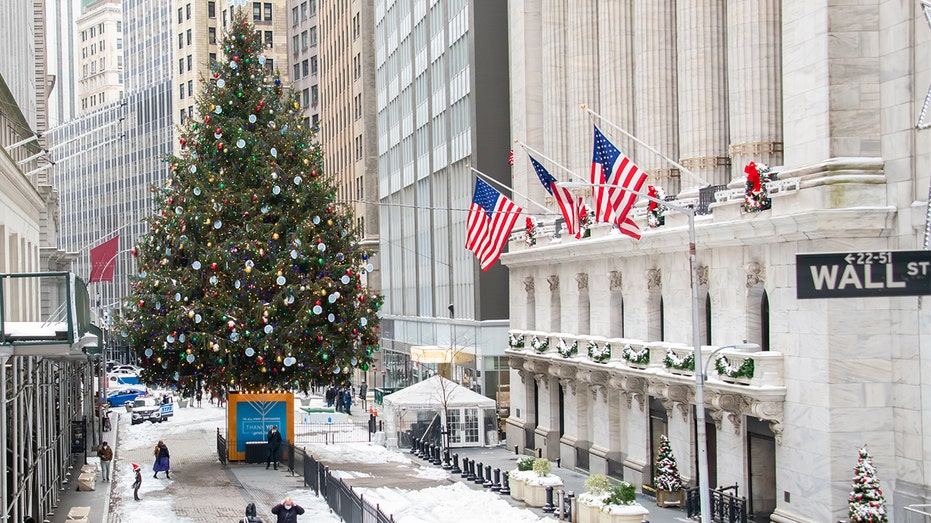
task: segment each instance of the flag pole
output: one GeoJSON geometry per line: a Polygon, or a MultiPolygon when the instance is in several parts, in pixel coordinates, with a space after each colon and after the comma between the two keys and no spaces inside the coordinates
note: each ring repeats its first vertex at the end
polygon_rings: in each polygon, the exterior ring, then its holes
{"type": "Polygon", "coordinates": [[[550,213],[550,209],[525,195],[515,190],[511,187],[494,179],[480,171],[470,165],[466,165],[466,167],[481,177],[486,181],[490,182],[525,199],[529,202],[541,208],[548,213],[550,213]]]}
{"type": "Polygon", "coordinates": [[[533,153],[543,159],[548,161],[566,172],[571,176],[580,180],[586,182],[585,178],[577,174],[573,171],[535,149],[516,138],[514,142],[521,146],[525,150],[533,153]]]}
{"type": "Polygon", "coordinates": [[[588,107],[585,103],[579,107],[586,111],[591,115],[595,117],[634,141],[657,155],[681,171],[687,174],[691,177],[699,182],[701,186],[706,186],[710,184],[696,174],[649,145],[636,137],[619,126],[608,120],[588,107]]]}

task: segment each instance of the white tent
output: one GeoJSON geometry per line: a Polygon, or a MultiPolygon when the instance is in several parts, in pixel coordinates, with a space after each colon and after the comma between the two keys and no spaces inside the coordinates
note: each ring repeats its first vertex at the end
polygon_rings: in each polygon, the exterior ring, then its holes
{"type": "Polygon", "coordinates": [[[388,447],[397,447],[399,442],[404,446],[409,446],[411,438],[419,438],[432,433],[438,433],[444,427],[448,428],[448,447],[488,446],[497,444],[496,415],[496,402],[465,387],[436,374],[428,379],[383,397],[383,404],[388,447]]]}

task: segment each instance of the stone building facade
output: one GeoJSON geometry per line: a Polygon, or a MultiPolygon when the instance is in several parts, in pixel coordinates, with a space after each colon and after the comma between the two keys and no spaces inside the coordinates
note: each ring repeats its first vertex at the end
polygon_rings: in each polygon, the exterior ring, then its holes
{"type": "Polygon", "coordinates": [[[660,435],[668,435],[686,481],[697,483],[696,371],[688,366],[697,332],[708,375],[703,389],[710,485],[738,485],[757,521],[820,522],[845,519],[858,447],[869,446],[893,520],[904,521],[907,506],[926,503],[931,495],[929,417],[921,406],[931,397],[928,308],[916,296],[798,299],[797,253],[891,252],[928,249],[929,136],[915,128],[929,82],[929,26],[919,3],[879,0],[848,5],[806,0],[676,2],[669,0],[621,2],[526,0],[509,2],[511,135],[546,156],[543,163],[560,181],[572,180],[561,164],[586,180],[591,163],[593,121],[624,152],[650,174],[647,183],[664,189],[675,205],[694,208],[696,293],[691,284],[689,218],[669,209],[663,226],[650,228],[643,198],[631,211],[643,234],[638,242],[598,223],[580,240],[560,232],[559,211],[519,149],[514,171],[515,202],[531,210],[530,200],[548,204],[533,242],[516,230],[501,262],[509,268],[511,403],[506,435],[510,447],[533,449],[565,466],[604,473],[649,487],[660,435]],[[746,166],[751,161],[772,166],[771,208],[756,213],[745,208],[746,166]],[[725,349],[710,358],[714,349],[744,342],[760,345],[758,353],[725,349]],[[684,170],[655,155],[644,143],[676,161],[684,170]]]}

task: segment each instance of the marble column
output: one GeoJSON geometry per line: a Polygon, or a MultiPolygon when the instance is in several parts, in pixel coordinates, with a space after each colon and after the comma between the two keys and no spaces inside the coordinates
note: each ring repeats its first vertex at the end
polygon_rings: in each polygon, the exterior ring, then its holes
{"type": "Polygon", "coordinates": [[[538,425],[535,431],[536,440],[533,447],[542,449],[542,456],[552,460],[559,458],[559,438],[558,433],[559,415],[558,404],[559,384],[557,379],[547,374],[536,374],[539,400],[538,425]]]}
{"type": "Polygon", "coordinates": [[[590,171],[593,142],[593,134],[589,114],[580,108],[580,104],[586,104],[596,112],[600,112],[599,95],[599,41],[603,29],[608,32],[613,29],[610,25],[599,24],[597,0],[573,0],[570,4],[567,22],[568,28],[567,62],[569,75],[569,95],[565,104],[568,110],[570,156],[567,160],[570,167],[576,174],[587,178],[590,171]]]}
{"type": "Polygon", "coordinates": [[[696,175],[698,179],[682,174],[682,187],[725,184],[730,181],[730,160],[728,156],[728,117],[725,15],[725,0],[704,0],[678,3],[679,8],[676,19],[677,23],[679,124],[679,162],[687,169],[696,175]]]}
{"type": "Polygon", "coordinates": [[[569,98],[568,86],[567,37],[567,25],[568,11],[567,0],[543,0],[542,19],[543,74],[540,80],[544,84],[543,101],[544,112],[543,125],[543,142],[541,150],[545,154],[564,165],[570,157],[568,123],[568,113],[573,103],[569,98]]]}
{"type": "MultiPolygon", "coordinates": [[[[634,0],[634,45],[635,67],[636,125],[638,138],[666,156],[674,159],[678,157],[678,116],[676,52],[676,0],[634,0]]],[[[663,187],[668,194],[677,194],[680,189],[679,172],[664,159],[643,147],[638,147],[634,162],[651,175],[647,183],[663,187]]],[[[608,132],[610,138],[614,133],[608,132]]]]}
{"type": "Polygon", "coordinates": [[[781,0],[730,0],[727,5],[727,30],[728,46],[727,57],[729,118],[730,122],[730,150],[732,178],[744,177],[743,169],[749,161],[771,165],[781,165],[783,161],[782,108],[782,59],[781,0]]]}
{"type": "Polygon", "coordinates": [[[593,396],[591,423],[592,445],[590,453],[589,473],[608,474],[608,460],[620,461],[621,451],[621,419],[620,414],[621,394],[617,387],[610,385],[602,387],[597,391],[597,397],[593,396]]]}
{"type": "MultiPolygon", "coordinates": [[[[633,8],[630,2],[612,2],[599,2],[598,9],[598,18],[600,23],[598,56],[601,63],[601,73],[599,77],[600,113],[603,117],[636,136],[634,83],[633,8]]],[[[636,152],[633,141],[625,136],[615,135],[613,142],[622,152],[632,157],[636,152]]],[[[586,134],[591,134],[590,128],[586,134]]]]}
{"type": "Polygon", "coordinates": [[[645,396],[628,392],[625,396],[626,403],[622,402],[623,418],[627,420],[626,427],[628,434],[626,449],[627,456],[624,462],[624,479],[636,485],[640,485],[648,481],[651,468],[647,458],[647,453],[650,445],[648,433],[648,427],[649,415],[647,410],[645,396]]]}
{"type": "MultiPolygon", "coordinates": [[[[712,465],[712,460],[716,460],[715,470],[717,475],[717,484],[722,485],[745,484],[744,475],[747,469],[746,462],[747,445],[744,438],[743,416],[739,414],[722,412],[720,422],[715,419],[715,425],[717,429],[716,440],[716,447],[722,450],[715,456],[708,455],[710,469],[712,465]]],[[[742,495],[746,495],[745,491],[742,495]]]]}

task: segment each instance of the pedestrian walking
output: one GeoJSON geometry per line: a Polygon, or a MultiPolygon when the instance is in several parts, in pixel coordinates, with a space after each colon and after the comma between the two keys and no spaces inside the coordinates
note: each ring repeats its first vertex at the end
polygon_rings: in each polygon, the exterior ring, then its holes
{"type": "Polygon", "coordinates": [[[202,405],[203,392],[199,387],[195,395],[197,406],[199,409],[202,405]]]}
{"type": "Polygon", "coordinates": [[[305,513],[304,509],[292,501],[290,497],[285,497],[282,502],[271,509],[272,514],[277,515],[277,523],[297,523],[297,516],[305,513]]]}
{"type": "Polygon", "coordinates": [[[246,518],[241,519],[239,523],[264,523],[261,519],[257,517],[256,507],[254,503],[248,503],[246,507],[245,512],[246,518]]]}
{"type": "Polygon", "coordinates": [[[111,464],[113,457],[113,449],[109,446],[107,441],[103,441],[98,448],[97,453],[101,467],[101,477],[102,481],[109,481],[111,468],[111,464]]]}
{"type": "Polygon", "coordinates": [[[133,463],[132,465],[135,476],[134,482],[132,484],[134,500],[139,501],[141,500],[138,494],[138,492],[142,482],[141,469],[138,464],[133,463]]]}
{"type": "Polygon", "coordinates": [[[155,461],[153,468],[154,473],[153,478],[158,478],[157,473],[163,471],[166,473],[166,478],[170,480],[170,457],[167,445],[161,440],[159,440],[154,450],[155,461]]]}
{"type": "Polygon", "coordinates": [[[266,471],[272,463],[274,463],[274,470],[278,470],[279,452],[282,441],[282,438],[277,426],[273,425],[270,429],[267,435],[267,462],[266,471]]]}
{"type": "Polygon", "coordinates": [[[343,412],[344,408],[344,396],[341,388],[334,391],[335,401],[335,410],[338,412],[343,412]]]}
{"type": "Polygon", "coordinates": [[[347,415],[351,415],[352,395],[348,388],[343,391],[343,403],[344,411],[347,415]]]}

